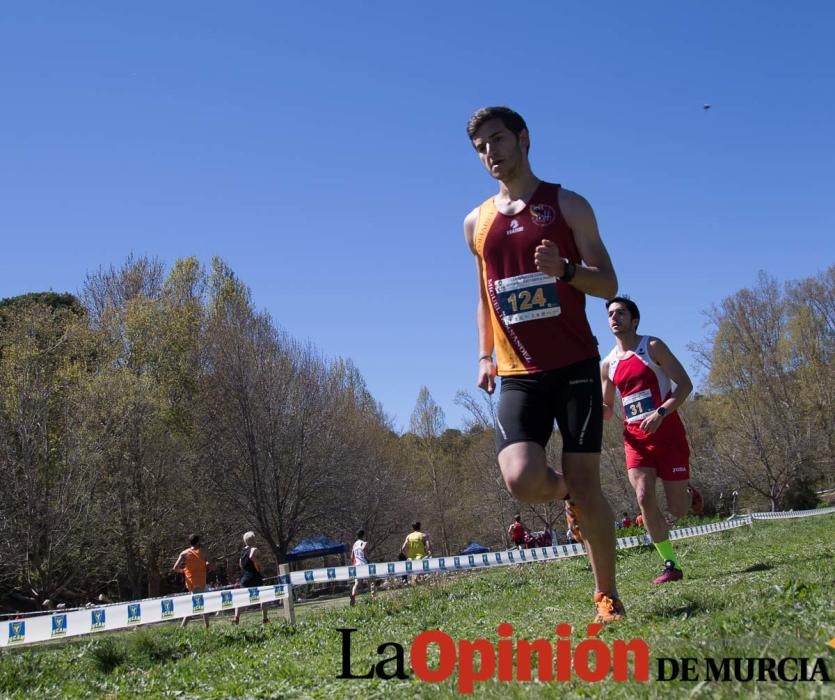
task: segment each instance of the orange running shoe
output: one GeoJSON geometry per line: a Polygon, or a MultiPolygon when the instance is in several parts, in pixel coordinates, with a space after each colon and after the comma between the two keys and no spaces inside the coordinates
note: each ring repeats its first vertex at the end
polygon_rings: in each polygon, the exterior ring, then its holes
{"type": "Polygon", "coordinates": [[[601,592],[597,592],[594,597],[594,601],[597,609],[597,614],[594,620],[595,624],[605,624],[619,620],[626,615],[624,606],[619,598],[612,598],[601,592]]]}
{"type": "Polygon", "coordinates": [[[690,484],[688,490],[691,495],[691,509],[694,514],[701,515],[704,511],[704,499],[700,491],[690,484]]]}
{"type": "Polygon", "coordinates": [[[568,527],[573,537],[578,543],[582,543],[584,541],[579,523],[579,516],[575,505],[571,500],[565,499],[565,515],[568,527]]]}

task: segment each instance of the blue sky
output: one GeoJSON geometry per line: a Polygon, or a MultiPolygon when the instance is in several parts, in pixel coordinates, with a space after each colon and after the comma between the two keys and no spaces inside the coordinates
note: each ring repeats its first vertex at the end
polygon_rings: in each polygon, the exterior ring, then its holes
{"type": "MultiPolygon", "coordinates": [[[[256,303],[296,338],[312,341],[324,355],[351,357],[398,428],[407,425],[419,390],[425,384],[456,428],[463,413],[452,401],[457,389],[476,389],[475,268],[461,236],[462,217],[496,189],[466,140],[464,128],[471,111],[488,104],[508,104],[524,114],[531,131],[534,172],[586,195],[594,207],[621,284],[641,305],[644,331],[663,337],[691,371],[696,368],[685,346],[705,336],[703,310],[766,272],[782,280],[810,276],[835,261],[835,46],[832,3],[594,2],[451,3],[117,3],[6,3],[0,25],[0,298],[43,289],[77,292],[87,272],[123,261],[131,253],[157,256],[169,264],[181,256],[222,256],[251,288],[256,303]]],[[[610,344],[602,303],[589,299],[589,316],[605,350],[610,344]]]]}

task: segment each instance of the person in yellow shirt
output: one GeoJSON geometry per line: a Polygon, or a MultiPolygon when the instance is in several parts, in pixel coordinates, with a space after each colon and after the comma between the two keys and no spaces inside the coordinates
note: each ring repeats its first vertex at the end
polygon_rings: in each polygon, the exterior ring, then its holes
{"type": "Polygon", "coordinates": [[[421,531],[421,523],[418,521],[412,523],[412,531],[405,539],[400,551],[409,559],[413,560],[426,558],[431,556],[431,543],[428,535],[421,531]]]}

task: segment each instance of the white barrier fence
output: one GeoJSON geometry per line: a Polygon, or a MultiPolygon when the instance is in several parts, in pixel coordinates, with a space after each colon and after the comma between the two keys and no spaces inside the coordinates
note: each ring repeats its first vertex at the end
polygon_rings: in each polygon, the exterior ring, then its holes
{"type": "Polygon", "coordinates": [[[254,588],[242,588],[181,595],[58,612],[5,621],[0,630],[0,647],[22,645],[100,632],[137,627],[142,625],[251,606],[286,599],[289,593],[288,587],[285,583],[254,588]]]}
{"type": "MultiPolygon", "coordinates": [[[[529,549],[518,549],[476,554],[465,554],[416,560],[399,561],[353,566],[327,567],[290,573],[290,583],[295,586],[359,579],[419,575],[434,573],[467,570],[562,559],[585,555],[586,551],[582,544],[554,545],[529,549]]],[[[737,519],[672,530],[669,537],[674,540],[728,530],[751,524],[752,515],[737,519]]],[[[653,544],[648,535],[617,538],[616,543],[618,550],[653,544]]],[[[830,512],[829,508],[809,512],[812,513],[830,512]]]]}
{"type": "Polygon", "coordinates": [[[769,512],[752,513],[750,517],[756,520],[762,520],[781,519],[806,517],[835,512],[835,507],[828,507],[819,509],[799,511],[769,512]]]}
{"type": "MultiPolygon", "coordinates": [[[[293,586],[372,578],[381,578],[472,570],[528,563],[550,561],[585,555],[585,550],[581,543],[494,552],[350,566],[329,567],[293,572],[280,578],[280,583],[268,586],[173,596],[34,616],[19,620],[5,621],[0,627],[0,647],[15,646],[108,630],[124,629],[146,624],[256,605],[289,598],[293,586]]],[[[677,529],[670,531],[670,539],[675,540],[705,535],[751,525],[756,520],[800,518],[835,513],[835,506],[816,510],[773,513],[755,513],[719,522],[677,529]]],[[[648,535],[617,538],[617,549],[626,549],[653,544],[648,535]]]]}

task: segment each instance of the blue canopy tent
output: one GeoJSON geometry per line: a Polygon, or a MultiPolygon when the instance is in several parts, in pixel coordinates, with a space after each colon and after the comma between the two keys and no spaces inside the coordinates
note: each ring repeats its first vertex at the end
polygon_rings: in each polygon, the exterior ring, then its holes
{"type": "Polygon", "coordinates": [[[473,554],[486,553],[490,551],[490,549],[476,542],[470,542],[465,548],[461,550],[460,554],[467,554],[465,555],[473,554]]]}
{"type": "Polygon", "coordinates": [[[345,553],[349,550],[345,545],[340,542],[336,542],[326,535],[320,535],[317,537],[310,537],[300,542],[287,553],[287,561],[291,562],[298,562],[304,559],[311,559],[315,557],[326,557],[332,554],[338,554],[340,561],[343,561],[345,553]]]}
{"type": "MultiPolygon", "coordinates": [[[[291,571],[298,568],[301,560],[320,557],[324,558],[324,565],[328,566],[328,556],[339,555],[339,564],[344,565],[344,558],[347,548],[344,544],[335,541],[324,535],[308,538],[302,541],[287,553],[287,557],[291,571]]],[[[319,595],[324,591],[336,592],[339,587],[345,588],[345,584],[339,584],[334,581],[326,584],[316,584],[309,587],[304,595],[306,597],[319,595]]],[[[296,600],[302,600],[301,596],[296,593],[296,600]]]]}
{"type": "Polygon", "coordinates": [[[324,535],[305,539],[288,552],[287,557],[289,561],[297,561],[310,558],[318,557],[322,557],[333,554],[343,554],[347,551],[347,547],[343,544],[335,541],[324,535]]]}

